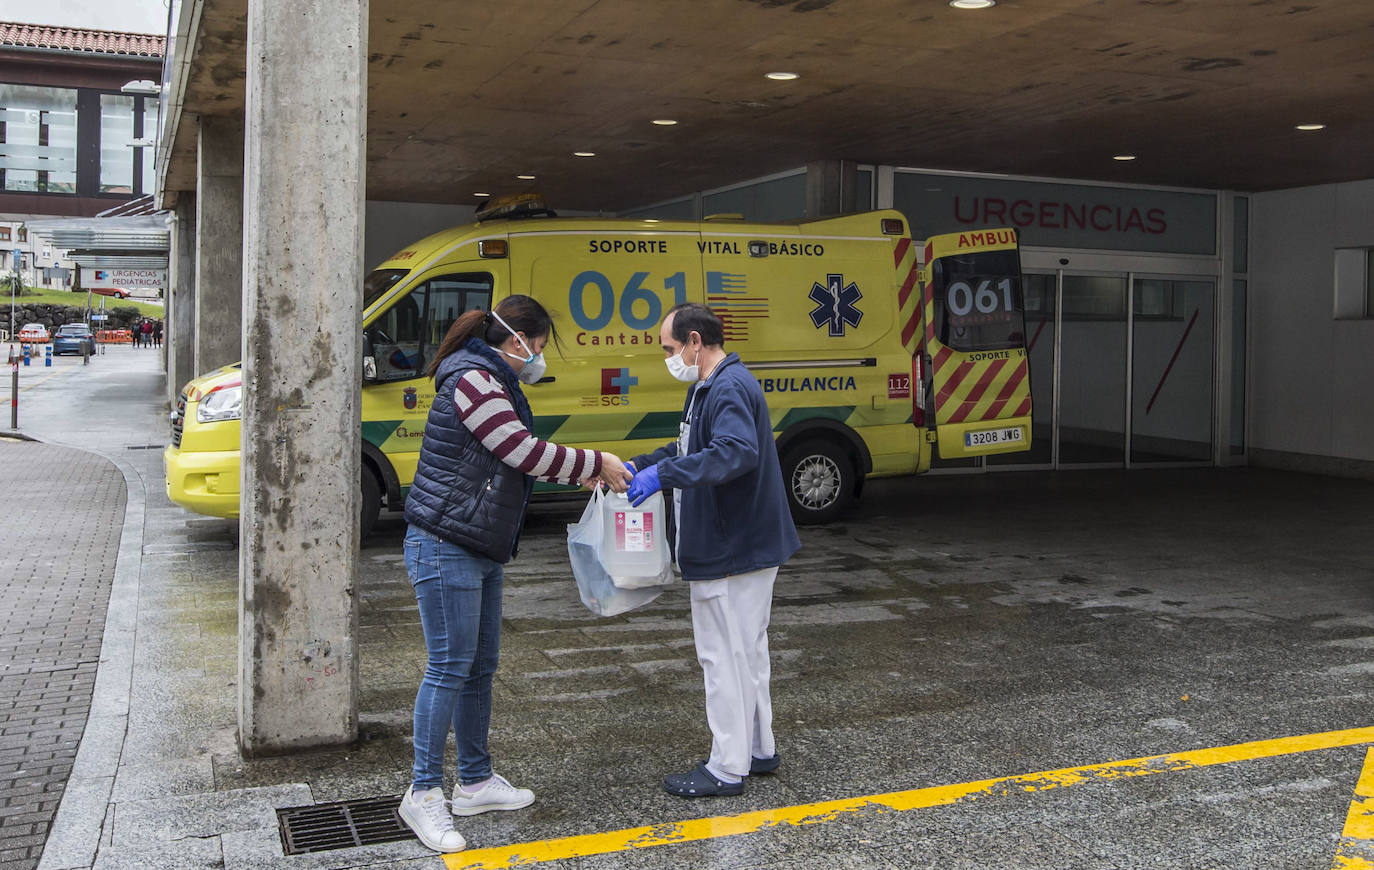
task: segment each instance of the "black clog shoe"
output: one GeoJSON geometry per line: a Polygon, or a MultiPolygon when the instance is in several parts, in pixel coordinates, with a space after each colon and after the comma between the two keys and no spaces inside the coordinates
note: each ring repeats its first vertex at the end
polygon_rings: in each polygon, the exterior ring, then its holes
{"type": "Polygon", "coordinates": [[[664,789],[670,794],[689,798],[713,796],[740,796],[744,790],[744,782],[730,783],[718,779],[710,773],[705,764],[699,763],[690,772],[683,774],[671,774],[664,778],[664,789]]]}

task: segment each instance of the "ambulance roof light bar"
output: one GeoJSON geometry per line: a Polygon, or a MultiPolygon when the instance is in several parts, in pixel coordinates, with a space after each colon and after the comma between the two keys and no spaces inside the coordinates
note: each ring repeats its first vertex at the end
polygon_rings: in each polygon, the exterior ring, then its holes
{"type": "Polygon", "coordinates": [[[477,208],[473,219],[479,222],[504,218],[509,219],[517,219],[541,216],[556,217],[556,213],[548,207],[543,197],[536,193],[521,193],[488,199],[477,208]]]}

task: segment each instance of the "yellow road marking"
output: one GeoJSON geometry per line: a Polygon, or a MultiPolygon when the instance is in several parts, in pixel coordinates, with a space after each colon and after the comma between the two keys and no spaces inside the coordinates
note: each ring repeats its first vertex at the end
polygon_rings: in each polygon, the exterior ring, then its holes
{"type": "MultiPolygon", "coordinates": [[[[1076,767],[772,809],[731,816],[687,820],[606,832],[473,850],[443,856],[449,870],[494,870],[543,862],[757,832],[771,827],[807,825],[834,821],[841,816],[861,812],[899,812],[1066,787],[1099,780],[1111,780],[1180,771],[1249,760],[1289,755],[1303,752],[1374,743],[1374,726],[1266,740],[1076,767]]],[[[1374,794],[1374,775],[1367,765],[1360,784],[1374,794]]],[[[1361,824],[1371,824],[1364,816],[1361,824]]]]}
{"type": "Polygon", "coordinates": [[[1374,870],[1374,747],[1367,752],[1360,778],[1356,785],[1339,846],[1334,859],[1333,870],[1374,870]]]}

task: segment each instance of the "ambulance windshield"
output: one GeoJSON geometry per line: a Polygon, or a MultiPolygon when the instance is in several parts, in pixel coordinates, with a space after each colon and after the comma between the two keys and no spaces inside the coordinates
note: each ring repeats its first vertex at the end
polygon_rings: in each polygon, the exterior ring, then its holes
{"type": "Polygon", "coordinates": [[[943,344],[960,351],[991,350],[1025,346],[1023,300],[1018,257],[1016,251],[988,251],[937,258],[932,267],[932,282],[938,338],[943,344]]]}
{"type": "Polygon", "coordinates": [[[409,270],[387,269],[374,270],[364,281],[364,309],[368,308],[380,298],[408,273],[409,270]]]}

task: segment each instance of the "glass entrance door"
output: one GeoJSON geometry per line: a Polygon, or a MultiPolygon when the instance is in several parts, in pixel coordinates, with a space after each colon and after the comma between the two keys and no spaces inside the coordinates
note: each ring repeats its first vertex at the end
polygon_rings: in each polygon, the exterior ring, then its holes
{"type": "Polygon", "coordinates": [[[1129,280],[1127,275],[1061,274],[1058,434],[1058,464],[1119,466],[1125,463],[1126,444],[1127,320],[1129,280]]]}
{"type": "Polygon", "coordinates": [[[1031,451],[985,457],[983,467],[1112,467],[1211,462],[1215,415],[1214,354],[1216,285],[1212,277],[1160,276],[1130,272],[1072,273],[1062,269],[1056,272],[1026,272],[1023,277],[1033,406],[1033,438],[1031,451]]]}
{"type": "Polygon", "coordinates": [[[1133,277],[1131,443],[1131,464],[1190,462],[1209,462],[1212,455],[1213,423],[1213,390],[1214,282],[1210,280],[1167,278],[1133,277]]]}

